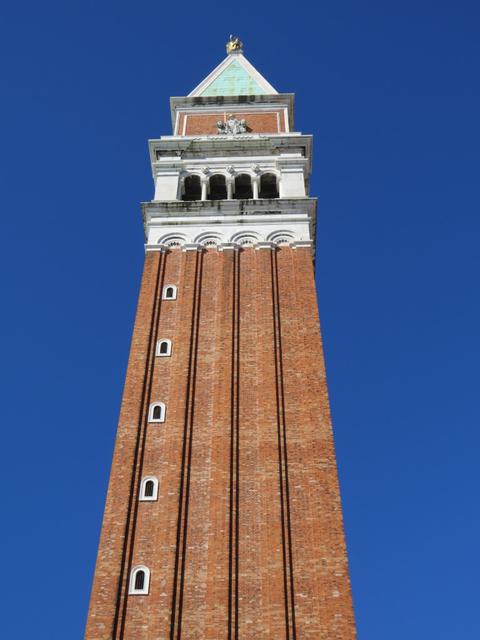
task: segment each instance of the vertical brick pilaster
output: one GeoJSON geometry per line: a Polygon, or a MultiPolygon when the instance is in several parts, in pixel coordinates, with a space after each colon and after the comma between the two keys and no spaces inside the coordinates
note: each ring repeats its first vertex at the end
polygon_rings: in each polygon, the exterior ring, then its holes
{"type": "MultiPolygon", "coordinates": [[[[234,312],[233,295],[236,258],[234,251],[230,250],[217,254],[216,258],[218,262],[217,279],[210,281],[208,293],[216,298],[216,321],[214,355],[213,421],[208,427],[212,433],[212,463],[209,488],[210,492],[210,508],[204,516],[210,518],[211,532],[208,544],[208,568],[206,602],[206,615],[204,636],[205,640],[227,640],[230,621],[229,613],[231,589],[230,574],[230,526],[231,522],[230,501],[231,466],[230,462],[231,440],[232,395],[230,386],[233,366],[232,353],[234,322],[234,312]]],[[[204,330],[208,333],[212,329],[205,325],[204,330]]]]}
{"type": "Polygon", "coordinates": [[[271,251],[272,275],[273,320],[274,332],[275,366],[277,410],[278,458],[278,467],[281,507],[282,531],[282,551],[284,571],[285,619],[287,640],[296,640],[294,577],[292,546],[292,526],[290,514],[290,496],[288,467],[287,425],[285,411],[286,400],[284,390],[282,313],[279,296],[280,292],[278,263],[276,251],[271,251]]]}
{"type": "Polygon", "coordinates": [[[171,614],[171,621],[170,636],[171,640],[180,640],[182,633],[182,617],[185,582],[185,572],[188,538],[189,510],[192,452],[194,432],[195,393],[199,322],[201,298],[202,270],[202,253],[197,251],[186,252],[186,262],[183,289],[190,292],[191,306],[191,326],[189,340],[184,341],[189,343],[188,366],[186,373],[186,384],[184,398],[185,407],[184,412],[184,430],[180,476],[175,565],[174,569],[171,614]]]}
{"type": "Polygon", "coordinates": [[[202,302],[200,306],[195,404],[193,427],[194,434],[191,461],[190,503],[187,548],[185,566],[185,582],[182,615],[182,636],[188,638],[206,638],[211,634],[216,640],[227,636],[228,601],[229,493],[229,461],[230,449],[228,438],[231,417],[228,381],[231,375],[232,297],[233,269],[231,265],[231,252],[224,254],[212,250],[204,252],[202,274],[202,302]]]}
{"type": "Polygon", "coordinates": [[[287,637],[286,628],[281,502],[278,460],[278,435],[275,354],[275,335],[273,319],[272,262],[270,250],[245,249],[240,257],[241,301],[240,314],[241,358],[246,358],[250,349],[255,353],[255,369],[248,375],[242,366],[240,372],[240,482],[239,589],[240,593],[239,638],[252,637],[256,630],[258,637],[265,638],[272,636],[280,640],[287,637]],[[242,339],[244,328],[248,337],[253,335],[247,324],[250,317],[254,319],[256,334],[255,342],[242,339]],[[249,391],[247,382],[253,378],[256,382],[249,391]],[[254,315],[247,310],[252,304],[256,305],[254,315]]]}

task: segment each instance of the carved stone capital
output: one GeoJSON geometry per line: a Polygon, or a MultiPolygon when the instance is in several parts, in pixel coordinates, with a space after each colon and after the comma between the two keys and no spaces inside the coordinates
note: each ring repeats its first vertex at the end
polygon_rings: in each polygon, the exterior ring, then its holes
{"type": "Polygon", "coordinates": [[[314,243],[310,240],[300,240],[298,241],[294,241],[290,243],[290,247],[294,249],[299,248],[312,248],[314,243]]]}
{"type": "Polygon", "coordinates": [[[167,245],[161,244],[145,244],[145,251],[148,252],[158,252],[165,253],[169,251],[169,247],[167,245]]]}
{"type": "Polygon", "coordinates": [[[202,251],[204,250],[204,246],[202,244],[198,243],[184,243],[182,247],[182,251],[186,252],[189,251],[202,251]]]}
{"type": "Polygon", "coordinates": [[[255,244],[255,248],[256,250],[265,249],[275,250],[276,248],[276,243],[271,241],[260,241],[255,244]]]}
{"type": "Polygon", "coordinates": [[[220,243],[218,246],[218,251],[223,251],[230,250],[237,251],[241,248],[239,244],[235,242],[228,242],[224,243],[220,243]]]}

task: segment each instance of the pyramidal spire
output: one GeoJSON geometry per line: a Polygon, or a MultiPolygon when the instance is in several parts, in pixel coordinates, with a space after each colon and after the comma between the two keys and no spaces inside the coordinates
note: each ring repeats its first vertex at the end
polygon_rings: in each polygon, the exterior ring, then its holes
{"type": "Polygon", "coordinates": [[[231,35],[226,45],[227,56],[189,95],[189,97],[256,95],[270,95],[278,93],[274,88],[253,66],[243,55],[243,44],[237,36],[231,35]]]}

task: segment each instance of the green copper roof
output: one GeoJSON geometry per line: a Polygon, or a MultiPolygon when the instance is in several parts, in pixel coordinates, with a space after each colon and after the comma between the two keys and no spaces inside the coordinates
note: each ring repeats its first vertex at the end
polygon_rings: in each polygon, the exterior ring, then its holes
{"type": "Polygon", "coordinates": [[[200,95],[203,96],[221,96],[254,95],[263,95],[265,92],[245,69],[237,60],[233,60],[228,66],[200,95]]]}

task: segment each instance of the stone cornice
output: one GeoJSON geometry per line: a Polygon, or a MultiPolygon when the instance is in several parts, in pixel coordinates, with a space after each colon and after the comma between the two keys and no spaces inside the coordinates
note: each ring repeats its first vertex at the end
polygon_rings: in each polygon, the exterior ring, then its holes
{"type": "Polygon", "coordinates": [[[190,217],[198,219],[199,216],[208,216],[223,217],[227,216],[262,215],[272,216],[279,213],[286,214],[304,213],[314,220],[316,213],[317,198],[303,197],[299,198],[286,198],[247,200],[220,200],[214,201],[210,200],[182,201],[178,200],[166,201],[153,201],[141,203],[143,220],[148,223],[153,217],[190,217]]]}
{"type": "Polygon", "coordinates": [[[155,171],[155,167],[164,162],[169,163],[181,163],[188,161],[213,160],[220,157],[231,158],[237,157],[247,160],[254,157],[265,157],[273,161],[280,160],[287,161],[288,157],[304,158],[307,162],[310,172],[312,141],[312,136],[299,133],[292,133],[288,134],[265,134],[226,136],[215,135],[211,136],[197,136],[193,137],[171,136],[148,140],[149,152],[153,175],[155,171]]]}
{"type": "Polygon", "coordinates": [[[294,241],[277,243],[273,241],[259,241],[243,246],[236,242],[220,242],[216,245],[206,246],[200,243],[186,243],[175,246],[169,246],[162,244],[145,244],[145,252],[158,252],[167,253],[170,251],[179,249],[184,252],[189,251],[203,251],[209,249],[214,249],[222,252],[230,250],[237,251],[244,249],[252,248],[256,250],[268,249],[269,250],[275,250],[285,246],[295,249],[302,248],[313,250],[314,243],[308,240],[306,241],[294,241]]]}
{"type": "Polygon", "coordinates": [[[272,247],[287,244],[291,246],[310,246],[315,239],[316,215],[316,198],[289,198],[249,200],[193,201],[155,201],[143,203],[142,208],[148,250],[158,251],[164,246],[170,247],[211,246],[235,243],[241,245],[263,243],[258,247],[272,247]]]}

